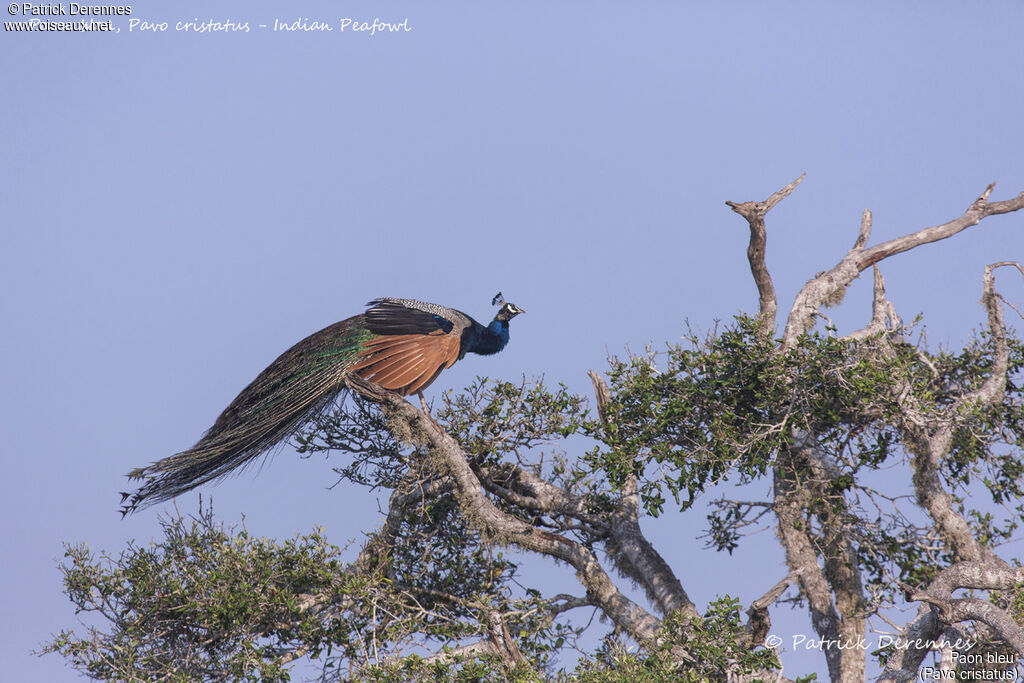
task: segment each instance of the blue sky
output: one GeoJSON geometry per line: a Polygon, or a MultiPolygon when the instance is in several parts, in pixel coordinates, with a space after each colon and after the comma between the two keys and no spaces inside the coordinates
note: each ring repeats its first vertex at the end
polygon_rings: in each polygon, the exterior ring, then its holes
{"type": "MultiPolygon", "coordinates": [[[[1021,3],[861,3],[844,7],[806,3],[530,2],[195,2],[131,4],[133,19],[170,22],[163,34],[130,33],[127,18],[114,19],[116,34],[3,33],[0,39],[3,145],[0,184],[0,313],[4,320],[0,438],[5,473],[0,498],[6,525],[0,651],[10,680],[74,680],[60,659],[29,656],[51,632],[75,623],[56,568],[66,539],[113,551],[156,535],[158,508],[122,521],[116,511],[126,471],[191,446],[230,399],[287,346],[380,296],[414,297],[453,306],[486,320],[496,290],[529,312],[514,322],[510,347],[494,358],[468,358],[443,375],[428,393],[467,385],[476,374],[512,379],[542,375],[588,392],[587,369],[603,367],[606,354],[679,339],[686,319],[700,329],[757,307],[745,257],[747,226],[723,202],[761,199],[805,171],[805,183],[769,216],[768,259],[784,310],[807,277],[834,264],[854,241],[862,208],[875,211],[874,242],[954,218],[993,180],[996,200],[1024,191],[1021,131],[1024,107],[1021,3]],[[254,27],[301,18],[335,23],[343,17],[408,23],[409,32],[286,34],[254,27]],[[196,34],[174,31],[176,21],[249,21],[249,34],[196,34]]],[[[261,535],[284,537],[322,525],[339,546],[379,523],[375,498],[356,488],[328,490],[331,462],[282,452],[261,468],[204,489],[221,517],[261,535]]],[[[1024,256],[1024,215],[992,218],[963,235],[883,263],[890,297],[907,319],[923,312],[932,344],[957,344],[984,319],[978,302],[984,264],[1024,256]]],[[[753,548],[726,557],[701,548],[700,519],[649,524],[699,607],[726,591],[749,603],[785,574],[780,554],[753,548]]],[[[861,278],[834,317],[842,330],[859,327],[869,314],[869,278],[861,278]]],[[[1011,302],[1024,302],[1024,284],[1003,274],[998,286],[1011,302]]],[[[786,672],[824,671],[824,661],[811,657],[786,672]]],[[[196,510],[197,493],[178,499],[183,513],[196,510]]]]}

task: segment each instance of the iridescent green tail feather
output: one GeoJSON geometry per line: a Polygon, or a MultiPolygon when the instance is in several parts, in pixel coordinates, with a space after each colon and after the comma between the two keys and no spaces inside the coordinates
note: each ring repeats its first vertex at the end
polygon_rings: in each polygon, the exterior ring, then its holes
{"type": "Polygon", "coordinates": [[[304,339],[281,355],[235,398],[196,445],[189,449],[129,473],[131,479],[144,480],[144,484],[134,493],[122,493],[123,514],[167,500],[246,465],[259,456],[286,440],[304,423],[330,403],[344,387],[344,375],[359,353],[362,343],[377,336],[365,329],[365,316],[360,315],[334,324],[304,339]]]}

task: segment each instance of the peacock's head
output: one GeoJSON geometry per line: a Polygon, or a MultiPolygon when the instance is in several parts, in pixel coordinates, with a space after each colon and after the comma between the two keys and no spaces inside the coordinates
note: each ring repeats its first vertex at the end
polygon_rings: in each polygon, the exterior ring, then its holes
{"type": "Polygon", "coordinates": [[[501,291],[492,298],[492,305],[500,305],[500,308],[494,319],[501,321],[508,321],[520,314],[525,313],[524,310],[511,303],[504,300],[501,291]]]}

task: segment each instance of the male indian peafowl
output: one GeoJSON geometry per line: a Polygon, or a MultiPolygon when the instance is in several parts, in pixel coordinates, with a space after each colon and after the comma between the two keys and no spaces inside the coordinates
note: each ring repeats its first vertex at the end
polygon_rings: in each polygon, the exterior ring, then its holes
{"type": "Polygon", "coordinates": [[[332,325],[308,337],[284,352],[236,397],[194,447],[129,473],[129,478],[147,480],[135,493],[122,493],[123,514],[167,500],[243,466],[291,436],[304,422],[333,400],[344,387],[344,379],[350,372],[402,395],[420,394],[439,374],[469,352],[488,355],[501,351],[509,341],[509,321],[524,310],[504,300],[500,292],[491,302],[501,308],[487,327],[456,309],[409,299],[381,298],[370,301],[366,312],[332,325]]]}

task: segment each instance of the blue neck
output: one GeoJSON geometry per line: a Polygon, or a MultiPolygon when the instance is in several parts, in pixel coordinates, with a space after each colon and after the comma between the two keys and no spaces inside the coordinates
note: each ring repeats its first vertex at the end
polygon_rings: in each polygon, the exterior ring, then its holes
{"type": "Polygon", "coordinates": [[[461,352],[460,357],[467,352],[471,352],[482,355],[490,355],[501,351],[507,344],[509,340],[509,322],[495,319],[489,325],[485,327],[475,322],[463,332],[461,343],[461,352]]]}

